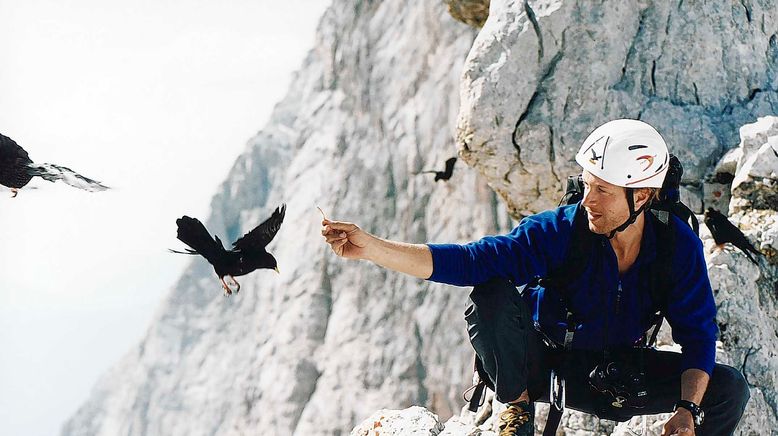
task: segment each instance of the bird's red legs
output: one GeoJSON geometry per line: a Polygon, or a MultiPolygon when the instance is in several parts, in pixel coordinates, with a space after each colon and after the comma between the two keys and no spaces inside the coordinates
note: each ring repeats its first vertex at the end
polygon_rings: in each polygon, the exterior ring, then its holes
{"type": "Polygon", "coordinates": [[[229,295],[233,293],[225,281],[223,277],[221,277],[220,280],[225,291],[224,294],[224,296],[228,296],[229,295]]]}
{"type": "Polygon", "coordinates": [[[11,188],[12,195],[11,198],[15,198],[16,197],[18,193],[18,189],[16,188],[11,188]]]}
{"type": "Polygon", "coordinates": [[[236,287],[235,291],[233,292],[237,294],[240,290],[240,284],[235,280],[233,276],[229,275],[225,276],[228,277],[229,277],[232,282],[236,287]]]}

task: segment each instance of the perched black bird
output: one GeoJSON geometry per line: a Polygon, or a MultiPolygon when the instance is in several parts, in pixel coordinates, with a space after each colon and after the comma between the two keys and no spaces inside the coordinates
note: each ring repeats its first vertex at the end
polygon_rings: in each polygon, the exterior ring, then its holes
{"type": "Polygon", "coordinates": [[[279,273],[276,260],[265,248],[279,230],[284,218],[286,206],[283,204],[272,213],[271,217],[234,242],[232,250],[226,250],[218,236],[211,237],[205,227],[198,219],[185,216],[175,221],[178,227],[177,238],[190,247],[186,252],[170,250],[172,252],[182,254],[200,254],[212,265],[223,286],[226,295],[232,294],[232,290],[225,281],[225,277],[229,277],[236,288],[234,292],[239,292],[241,286],[233,277],[244,275],[261,268],[272,269],[279,273]]]}
{"type": "Polygon", "coordinates": [[[422,171],[421,174],[428,173],[434,173],[435,175],[434,181],[442,180],[446,181],[450,179],[453,173],[453,169],[457,159],[456,157],[452,157],[445,162],[445,171],[422,171]]]}
{"type": "Polygon", "coordinates": [[[704,222],[709,229],[717,245],[721,248],[727,242],[731,243],[741,250],[754,263],[758,265],[758,261],[750,254],[761,255],[763,254],[754,247],[745,236],[737,227],[728,220],[726,216],[714,209],[709,207],[704,214],[704,222]]]}
{"type": "Polygon", "coordinates": [[[12,197],[16,196],[19,189],[25,186],[35,175],[52,182],[60,180],[72,186],[92,192],[109,189],[97,181],[87,178],[65,167],[48,163],[34,164],[25,150],[9,137],[0,134],[0,184],[9,187],[13,193],[12,197]]]}

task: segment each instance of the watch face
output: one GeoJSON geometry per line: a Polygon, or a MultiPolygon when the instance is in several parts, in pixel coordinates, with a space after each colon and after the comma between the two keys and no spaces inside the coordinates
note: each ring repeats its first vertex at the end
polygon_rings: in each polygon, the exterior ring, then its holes
{"type": "Polygon", "coordinates": [[[701,408],[690,402],[686,404],[683,404],[685,402],[680,402],[678,402],[682,404],[677,404],[673,407],[675,412],[679,407],[681,407],[689,411],[692,415],[695,426],[701,425],[704,419],[704,413],[701,408]]]}

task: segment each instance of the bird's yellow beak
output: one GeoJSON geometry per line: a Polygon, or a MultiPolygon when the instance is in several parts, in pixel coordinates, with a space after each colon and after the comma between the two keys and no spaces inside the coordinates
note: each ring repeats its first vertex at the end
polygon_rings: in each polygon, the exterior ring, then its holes
{"type": "Polygon", "coordinates": [[[274,269],[276,273],[280,274],[279,268],[277,267],[274,268],[274,269]]]}

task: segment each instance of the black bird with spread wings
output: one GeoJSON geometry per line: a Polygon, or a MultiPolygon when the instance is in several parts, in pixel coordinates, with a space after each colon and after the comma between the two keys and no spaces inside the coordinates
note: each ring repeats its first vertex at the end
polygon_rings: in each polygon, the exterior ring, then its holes
{"type": "Polygon", "coordinates": [[[62,181],[74,187],[92,192],[105,190],[109,188],[96,181],[83,176],[65,167],[49,163],[36,164],[30,159],[28,153],[11,138],[0,134],[0,183],[12,190],[12,197],[16,196],[19,189],[25,186],[33,177],[37,176],[51,182],[62,181]]]}
{"type": "Polygon", "coordinates": [[[271,217],[234,242],[232,250],[226,250],[218,236],[211,237],[204,225],[198,219],[185,216],[175,221],[178,227],[177,238],[190,247],[185,252],[173,250],[171,252],[182,254],[202,255],[213,267],[222,284],[226,295],[230,295],[233,291],[225,281],[225,277],[229,277],[235,289],[235,293],[239,292],[241,286],[233,277],[247,274],[257,269],[273,269],[279,273],[276,259],[266,251],[266,247],[272,240],[280,228],[284,218],[287,205],[283,204],[272,213],[271,217]]]}
{"type": "Polygon", "coordinates": [[[428,173],[434,173],[435,175],[434,181],[442,180],[446,181],[450,179],[453,173],[453,169],[457,160],[456,156],[448,159],[445,163],[445,167],[444,171],[422,171],[421,174],[428,173]]]}
{"type": "Polygon", "coordinates": [[[731,243],[741,250],[754,263],[758,265],[758,261],[750,254],[761,255],[763,254],[755,248],[741,231],[733,224],[728,220],[726,216],[714,209],[709,207],[704,214],[704,222],[709,229],[717,245],[721,248],[727,242],[731,243]]]}

